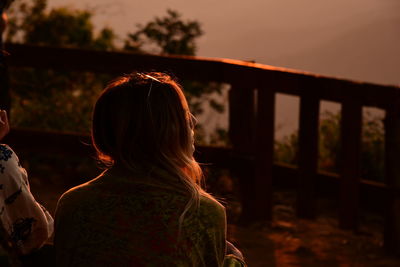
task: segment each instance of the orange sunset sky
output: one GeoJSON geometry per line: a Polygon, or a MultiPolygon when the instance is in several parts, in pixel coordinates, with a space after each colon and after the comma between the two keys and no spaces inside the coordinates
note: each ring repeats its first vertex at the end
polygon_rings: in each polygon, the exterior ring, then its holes
{"type": "Polygon", "coordinates": [[[205,33],[199,41],[198,55],[202,56],[254,60],[261,63],[311,71],[318,73],[385,84],[400,84],[400,0],[339,0],[331,1],[309,0],[252,0],[248,1],[230,0],[210,1],[164,0],[48,0],[49,6],[69,6],[94,10],[95,16],[94,21],[97,26],[108,25],[115,29],[121,39],[139,23],[144,23],[156,16],[162,16],[169,7],[182,13],[185,18],[201,21],[205,33]]]}

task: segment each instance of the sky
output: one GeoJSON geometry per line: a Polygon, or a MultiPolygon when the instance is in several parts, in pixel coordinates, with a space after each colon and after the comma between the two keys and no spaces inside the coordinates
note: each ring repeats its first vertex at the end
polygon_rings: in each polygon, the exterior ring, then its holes
{"type": "Polygon", "coordinates": [[[93,10],[95,14],[94,21],[98,28],[106,25],[115,29],[121,39],[134,30],[137,23],[145,23],[155,17],[164,15],[167,7],[178,11],[187,19],[196,20],[201,23],[205,33],[199,40],[198,56],[252,60],[261,63],[305,70],[317,73],[340,77],[386,84],[400,84],[400,0],[339,0],[331,1],[309,0],[252,0],[248,1],[236,0],[203,1],[173,0],[65,0],[48,0],[50,6],[68,6],[93,10]]]}
{"type": "MultiPolygon", "coordinates": [[[[50,7],[59,6],[68,6],[78,8],[85,8],[95,11],[94,22],[97,28],[108,26],[112,27],[122,40],[128,32],[134,31],[136,24],[148,22],[156,16],[163,16],[168,8],[179,11],[185,19],[196,20],[200,22],[205,33],[199,40],[197,55],[207,57],[216,57],[255,61],[260,63],[303,70],[325,75],[383,84],[400,85],[400,0],[334,0],[329,1],[313,0],[221,0],[217,1],[205,0],[198,1],[180,0],[48,0],[50,7]]],[[[279,100],[278,115],[288,125],[294,125],[295,117],[286,115],[289,109],[295,108],[297,100],[287,98],[283,101],[279,100]]]]}

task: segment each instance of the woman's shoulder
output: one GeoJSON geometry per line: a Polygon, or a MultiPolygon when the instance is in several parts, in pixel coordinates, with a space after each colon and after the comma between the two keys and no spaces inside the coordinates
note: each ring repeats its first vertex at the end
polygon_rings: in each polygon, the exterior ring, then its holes
{"type": "Polygon", "coordinates": [[[79,198],[85,195],[85,193],[90,187],[90,181],[85,183],[84,183],[71,188],[66,191],[61,195],[60,200],[67,201],[74,200],[72,199],[79,198]]]}
{"type": "Polygon", "coordinates": [[[205,208],[210,208],[214,209],[218,211],[225,211],[225,209],[223,205],[217,200],[212,196],[207,193],[204,193],[200,194],[200,206],[202,206],[205,208]]]}
{"type": "Polygon", "coordinates": [[[222,220],[224,221],[226,217],[226,213],[225,208],[222,204],[213,197],[210,195],[206,194],[202,194],[200,197],[200,203],[199,208],[201,216],[205,219],[207,218],[211,218],[213,220],[222,220]]]}
{"type": "Polygon", "coordinates": [[[90,193],[94,192],[102,183],[102,179],[103,173],[101,174],[95,178],[89,181],[76,186],[69,189],[62,194],[58,201],[58,206],[61,204],[71,203],[74,202],[78,202],[83,199],[87,199],[90,195],[90,193]]]}

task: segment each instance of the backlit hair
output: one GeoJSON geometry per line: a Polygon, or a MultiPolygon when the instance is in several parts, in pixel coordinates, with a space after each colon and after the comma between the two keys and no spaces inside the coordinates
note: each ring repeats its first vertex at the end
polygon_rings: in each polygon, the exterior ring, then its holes
{"type": "Polygon", "coordinates": [[[155,166],[164,170],[180,180],[183,187],[190,197],[188,202],[179,220],[180,228],[185,214],[193,204],[198,205],[201,194],[207,194],[202,190],[201,185],[203,175],[201,169],[193,156],[193,121],[187,102],[180,85],[167,74],[156,72],[150,73],[134,73],[120,77],[108,85],[97,100],[93,113],[92,132],[92,142],[97,152],[98,158],[109,167],[118,166],[130,170],[141,169],[145,166],[155,166]]]}

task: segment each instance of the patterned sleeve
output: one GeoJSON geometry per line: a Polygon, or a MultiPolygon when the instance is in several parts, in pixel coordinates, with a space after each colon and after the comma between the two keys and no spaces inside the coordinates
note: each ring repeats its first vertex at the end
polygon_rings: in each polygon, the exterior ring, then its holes
{"type": "Polygon", "coordinates": [[[17,248],[18,253],[27,254],[40,247],[53,235],[53,219],[46,209],[37,202],[30,191],[28,179],[26,170],[22,167],[17,156],[13,150],[6,145],[0,144],[0,220],[4,229],[9,236],[13,245],[17,248]]]}

